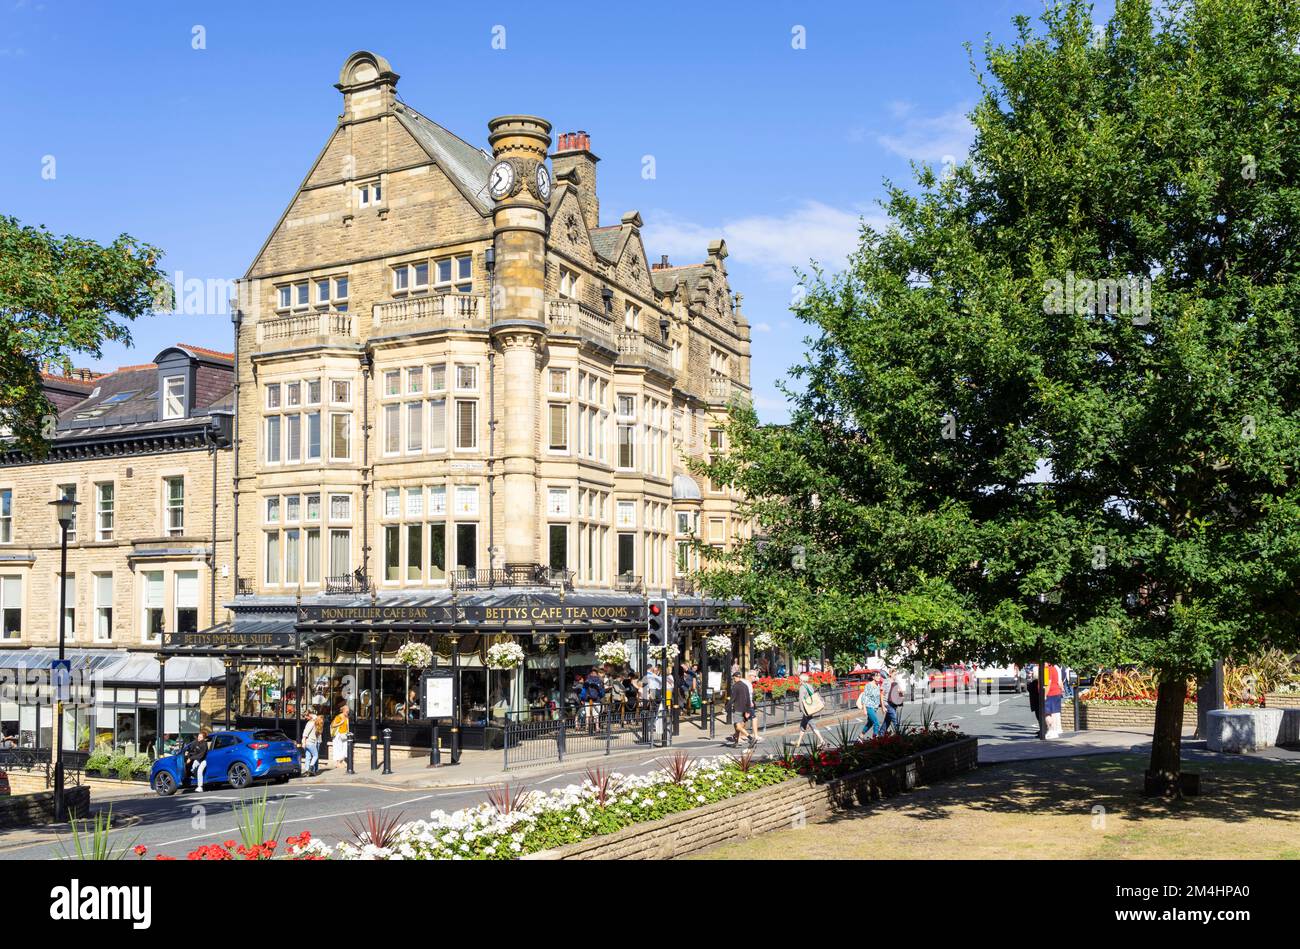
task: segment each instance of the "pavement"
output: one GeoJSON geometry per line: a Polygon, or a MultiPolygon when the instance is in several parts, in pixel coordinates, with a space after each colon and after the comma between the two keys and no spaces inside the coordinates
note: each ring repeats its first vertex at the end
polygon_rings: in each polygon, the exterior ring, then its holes
{"type": "MultiPolygon", "coordinates": [[[[483,803],[487,786],[504,784],[544,791],[582,781],[588,768],[606,768],[626,774],[646,773],[663,767],[666,757],[681,750],[696,758],[736,753],[720,741],[731,730],[719,721],[714,739],[694,721],[683,724],[670,749],[643,746],[605,756],[601,753],[505,771],[501,752],[464,752],[460,764],[428,768],[428,756],[395,759],[391,776],[369,769],[369,745],[358,744],[355,754],[357,774],[328,769],[317,777],[295,779],[286,785],[256,786],[239,791],[219,786],[200,794],[189,792],[162,799],[137,786],[93,791],[95,810],[112,809],[114,839],[122,846],[146,845],[150,852],[182,857],[201,844],[239,838],[239,809],[266,794],[272,814],[281,818],[279,839],[306,830],[330,843],[353,837],[350,826],[371,811],[387,810],[408,820],[426,817],[434,809],[449,811],[483,803]]],[[[1041,741],[1036,738],[1037,724],[1023,696],[964,697],[935,702],[930,710],[937,721],[953,721],[964,733],[978,737],[980,765],[1095,754],[1149,753],[1150,735],[1113,731],[1066,732],[1059,740],[1041,741]]],[[[56,859],[73,849],[67,828],[42,827],[0,832],[0,859],[56,859]]],[[[764,728],[758,754],[775,754],[798,734],[797,721],[786,725],[781,714],[764,728]]],[[[1232,755],[1233,760],[1294,760],[1300,767],[1300,750],[1268,749],[1255,755],[1232,755]]],[[[1184,737],[1184,757],[1189,760],[1224,757],[1205,749],[1204,742],[1184,737]]],[[[836,720],[863,721],[855,709],[819,721],[823,734],[834,731],[836,720]]],[[[903,721],[916,724],[922,717],[921,702],[909,703],[903,721]]]]}

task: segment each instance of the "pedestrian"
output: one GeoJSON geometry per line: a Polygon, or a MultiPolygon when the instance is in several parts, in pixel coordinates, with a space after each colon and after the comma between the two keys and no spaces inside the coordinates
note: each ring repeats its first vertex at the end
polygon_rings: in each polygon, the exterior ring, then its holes
{"type": "Polygon", "coordinates": [[[857,701],[857,708],[867,716],[867,722],[863,725],[862,734],[866,735],[869,730],[873,737],[878,737],[882,732],[883,724],[881,714],[882,699],[878,672],[873,670],[867,677],[857,701]]]}
{"type": "MultiPolygon", "coordinates": [[[[724,744],[738,747],[746,735],[747,725],[753,716],[752,699],[748,686],[738,668],[732,674],[731,697],[735,734],[724,741],[724,744]]],[[[753,740],[749,738],[749,744],[753,745],[753,740]]]]}
{"type": "Polygon", "coordinates": [[[195,741],[190,744],[186,751],[187,771],[192,772],[197,792],[203,792],[203,785],[206,768],[206,759],[209,748],[207,739],[209,734],[206,728],[200,728],[195,741]]]}
{"type": "Polygon", "coordinates": [[[1063,688],[1061,670],[1059,666],[1048,663],[1046,667],[1046,680],[1043,703],[1045,732],[1044,737],[1049,740],[1061,737],[1061,717],[1063,688]]]}
{"type": "Polygon", "coordinates": [[[308,776],[315,776],[319,770],[319,752],[321,719],[319,715],[314,712],[309,712],[300,743],[303,750],[303,770],[308,776]]]}
{"type": "Polygon", "coordinates": [[[605,687],[598,667],[592,667],[585,680],[586,719],[590,731],[594,733],[597,727],[600,713],[605,694],[605,687]]]}
{"type": "Polygon", "coordinates": [[[905,701],[905,691],[901,681],[899,669],[895,669],[891,674],[886,694],[886,710],[884,724],[884,731],[888,731],[891,725],[897,734],[902,734],[902,714],[905,701]]]}
{"type": "Polygon", "coordinates": [[[755,696],[755,685],[759,676],[756,670],[751,669],[746,675],[746,683],[749,693],[749,706],[752,711],[750,723],[751,734],[750,745],[756,745],[760,739],[759,734],[759,721],[760,711],[755,696]]]}
{"type": "Polygon", "coordinates": [[[799,735],[793,752],[797,754],[807,732],[811,729],[815,743],[814,750],[820,749],[824,742],[814,723],[814,716],[824,710],[825,703],[812,684],[810,675],[805,672],[800,674],[800,683],[798,691],[798,700],[802,713],[799,735]]]}
{"type": "Polygon", "coordinates": [[[1039,700],[1040,686],[1038,668],[1036,664],[1030,664],[1025,667],[1026,679],[1026,685],[1031,713],[1037,716],[1039,711],[1039,700]]]}
{"type": "Polygon", "coordinates": [[[331,759],[331,767],[341,767],[346,757],[348,735],[350,731],[350,708],[347,701],[343,701],[331,722],[330,727],[332,736],[331,759]]]}

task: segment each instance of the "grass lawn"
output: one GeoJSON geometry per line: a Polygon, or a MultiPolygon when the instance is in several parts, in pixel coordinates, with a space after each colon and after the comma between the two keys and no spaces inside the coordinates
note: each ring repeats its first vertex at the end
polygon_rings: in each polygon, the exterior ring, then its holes
{"type": "Polygon", "coordinates": [[[1000,859],[1065,858],[1083,859],[1206,858],[1300,859],[1300,765],[1257,761],[1184,762],[1184,769],[1201,773],[1201,796],[1170,803],[1140,797],[1146,756],[1116,754],[985,766],[956,779],[929,786],[819,824],[772,832],[694,855],[693,859],[853,859],[874,857],[1000,859]]]}

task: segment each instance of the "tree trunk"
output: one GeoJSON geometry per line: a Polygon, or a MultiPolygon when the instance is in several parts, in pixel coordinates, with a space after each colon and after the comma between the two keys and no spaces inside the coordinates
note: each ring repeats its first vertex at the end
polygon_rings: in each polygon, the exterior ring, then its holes
{"type": "Polygon", "coordinates": [[[1186,684],[1182,676],[1166,676],[1159,679],[1150,767],[1146,775],[1144,793],[1149,796],[1182,797],[1181,765],[1181,735],[1183,724],[1186,693],[1186,684]]]}

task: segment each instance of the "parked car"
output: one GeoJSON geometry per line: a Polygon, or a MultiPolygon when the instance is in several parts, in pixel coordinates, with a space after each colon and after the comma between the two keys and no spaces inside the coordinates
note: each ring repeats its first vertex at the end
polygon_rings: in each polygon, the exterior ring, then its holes
{"type": "Polygon", "coordinates": [[[1000,692],[1006,690],[1020,693],[1024,691],[1026,687],[1024,676],[1022,671],[1013,664],[1004,666],[980,666],[975,673],[975,679],[977,691],[992,693],[995,689],[1000,692]]]}
{"type": "Polygon", "coordinates": [[[11,793],[9,781],[6,771],[0,770],[0,797],[5,797],[10,796],[11,793]]]}
{"type": "Polygon", "coordinates": [[[944,666],[942,670],[930,672],[928,678],[928,688],[930,692],[968,690],[972,682],[972,669],[964,664],[944,666]]]}
{"type": "MultiPolygon", "coordinates": [[[[204,785],[223,783],[240,790],[256,780],[269,779],[277,783],[284,783],[290,778],[301,774],[301,761],[297,745],[281,731],[260,729],[248,731],[220,731],[210,735],[204,785]]],[[[179,753],[162,757],[153,763],[150,775],[150,787],[161,796],[168,796],[175,793],[183,784],[184,756],[179,753]]]]}

